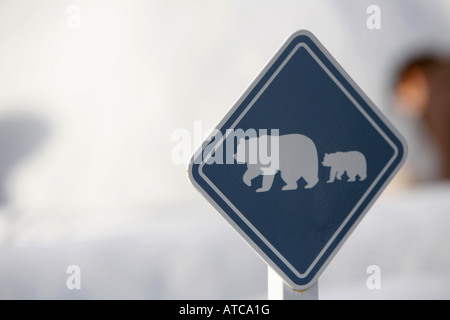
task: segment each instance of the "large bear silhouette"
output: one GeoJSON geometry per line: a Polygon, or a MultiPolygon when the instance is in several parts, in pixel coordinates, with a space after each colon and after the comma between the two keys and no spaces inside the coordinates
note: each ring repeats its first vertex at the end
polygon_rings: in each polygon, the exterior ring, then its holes
{"type": "Polygon", "coordinates": [[[247,163],[247,170],[243,176],[243,180],[246,185],[251,186],[252,180],[261,175],[263,176],[262,187],[256,190],[256,192],[265,192],[271,189],[276,173],[280,170],[281,178],[286,184],[281,190],[296,190],[298,186],[297,182],[302,178],[307,182],[305,189],[312,189],[319,181],[318,177],[319,163],[316,146],[312,140],[306,136],[299,134],[287,134],[278,137],[278,159],[276,168],[273,164],[263,164],[258,160],[254,163],[249,162],[248,152],[250,144],[255,143],[259,146],[267,141],[268,136],[258,137],[247,139],[240,139],[237,147],[237,151],[235,157],[238,163],[247,163]],[[263,138],[264,142],[260,143],[263,138]]]}

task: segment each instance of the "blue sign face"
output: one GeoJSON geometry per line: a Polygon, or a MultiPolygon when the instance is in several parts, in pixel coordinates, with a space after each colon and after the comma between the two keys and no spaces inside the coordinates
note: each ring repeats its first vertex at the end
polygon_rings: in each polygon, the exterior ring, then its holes
{"type": "Polygon", "coordinates": [[[406,145],[400,135],[334,60],[313,35],[305,31],[299,31],[289,39],[193,157],[189,166],[189,176],[194,185],[272,268],[294,289],[305,289],[314,282],[378,196],[399,169],[406,156],[406,145]]]}

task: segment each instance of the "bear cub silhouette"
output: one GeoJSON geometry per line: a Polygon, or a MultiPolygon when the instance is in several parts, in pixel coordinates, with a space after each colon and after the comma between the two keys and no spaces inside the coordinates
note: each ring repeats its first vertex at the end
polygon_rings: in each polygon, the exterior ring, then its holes
{"type": "Polygon", "coordinates": [[[367,166],[365,156],[361,152],[355,151],[351,151],[349,152],[338,152],[330,154],[326,153],[323,160],[322,165],[326,167],[330,167],[330,174],[329,179],[326,183],[333,183],[335,179],[342,180],[344,173],[347,173],[348,178],[347,182],[356,182],[356,176],[359,176],[359,181],[365,180],[367,176],[367,166]]]}
{"type": "Polygon", "coordinates": [[[298,186],[297,182],[302,178],[307,182],[305,189],[311,189],[317,184],[319,180],[318,176],[319,164],[318,156],[316,147],[313,141],[306,136],[299,134],[278,135],[278,159],[276,168],[273,164],[263,165],[259,159],[254,163],[250,163],[248,153],[249,147],[252,143],[256,143],[259,147],[263,143],[267,143],[268,136],[263,136],[254,138],[246,139],[241,138],[238,143],[237,150],[235,157],[238,163],[247,163],[247,170],[243,176],[243,180],[246,185],[251,186],[252,180],[261,175],[263,176],[262,187],[256,190],[256,192],[265,192],[271,189],[276,174],[279,170],[282,179],[286,184],[281,190],[296,190],[298,186]]]}

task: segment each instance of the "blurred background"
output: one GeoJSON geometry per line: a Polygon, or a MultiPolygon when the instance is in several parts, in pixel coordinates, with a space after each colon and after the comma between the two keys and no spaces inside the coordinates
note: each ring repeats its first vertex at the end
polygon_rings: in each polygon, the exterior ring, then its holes
{"type": "MultiPolygon", "coordinates": [[[[201,120],[203,131],[214,127],[291,34],[302,28],[312,31],[353,79],[404,135],[409,144],[409,157],[407,163],[336,256],[318,282],[320,299],[450,299],[450,293],[450,129],[450,2],[446,0],[291,0],[217,1],[195,0],[0,0],[0,299],[267,299],[267,266],[192,186],[186,177],[186,164],[173,162],[174,132],[181,129],[194,134],[194,123],[201,120]],[[69,290],[66,285],[68,265],[78,265],[81,271],[81,290],[69,290]],[[367,286],[367,267],[378,265],[381,271],[381,289],[371,290],[367,286]],[[367,23],[373,14],[366,11],[371,4],[380,7],[380,29],[369,28],[367,23]]],[[[191,153],[197,142],[192,139],[191,153]]]]}

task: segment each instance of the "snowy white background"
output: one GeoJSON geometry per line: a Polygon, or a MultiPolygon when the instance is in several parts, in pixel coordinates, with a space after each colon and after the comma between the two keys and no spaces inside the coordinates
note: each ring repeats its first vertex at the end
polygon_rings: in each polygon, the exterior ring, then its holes
{"type": "MultiPolygon", "coordinates": [[[[205,130],[213,127],[234,103],[290,34],[303,28],[312,31],[350,75],[406,136],[411,150],[407,168],[425,173],[433,170],[432,158],[416,135],[415,125],[395,115],[390,88],[393,73],[403,59],[423,50],[449,51],[450,3],[445,0],[404,0],[400,1],[324,0],[295,1],[117,0],[0,0],[0,298],[37,299],[129,299],[265,299],[267,294],[266,266],[188,182],[184,166],[171,162],[172,132],[182,127],[193,132],[194,121],[202,121],[205,130]],[[80,265],[82,273],[82,290],[69,291],[66,287],[66,267],[73,264],[80,265]],[[375,3],[381,7],[382,30],[370,30],[366,27],[367,7],[375,3]],[[81,8],[81,28],[74,30],[67,27],[70,5],[81,8]]],[[[348,240],[319,281],[320,299],[450,299],[450,216],[450,186],[445,184],[411,186],[406,188],[396,179],[348,240]],[[368,265],[380,265],[382,274],[381,290],[369,290],[366,286],[368,265]]]]}

